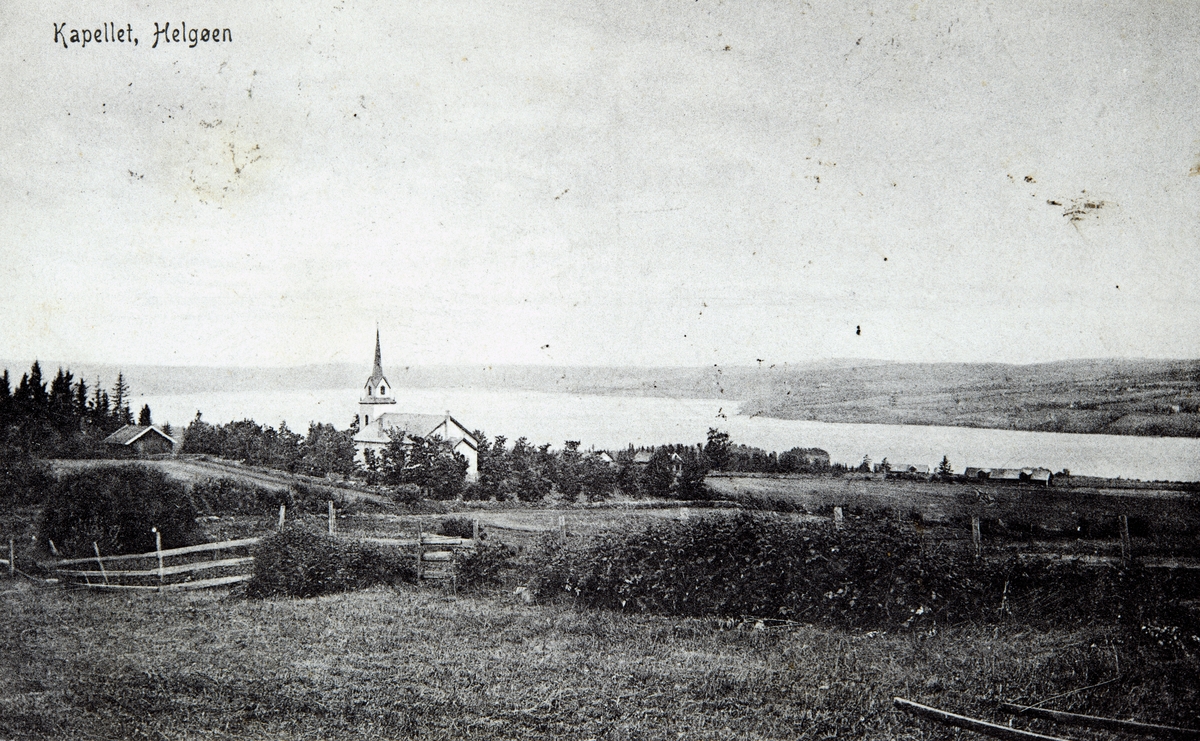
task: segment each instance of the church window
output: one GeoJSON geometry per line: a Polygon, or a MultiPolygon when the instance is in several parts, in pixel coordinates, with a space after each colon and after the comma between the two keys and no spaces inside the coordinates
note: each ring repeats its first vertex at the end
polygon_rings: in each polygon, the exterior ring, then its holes
{"type": "Polygon", "coordinates": [[[380,390],[381,395],[386,394],[386,387],[381,385],[380,390]]]}
{"type": "Polygon", "coordinates": [[[365,425],[369,425],[370,423],[370,419],[369,415],[366,415],[365,418],[365,425]]]}

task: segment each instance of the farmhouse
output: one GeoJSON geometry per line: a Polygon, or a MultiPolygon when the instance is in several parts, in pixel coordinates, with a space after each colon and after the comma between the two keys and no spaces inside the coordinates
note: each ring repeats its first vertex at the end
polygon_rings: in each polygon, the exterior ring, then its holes
{"type": "Polygon", "coordinates": [[[895,477],[927,477],[931,471],[929,465],[900,463],[898,464],[889,464],[887,475],[895,477]]]}
{"type": "Polygon", "coordinates": [[[964,477],[971,480],[988,481],[1003,483],[1030,483],[1045,486],[1051,485],[1054,475],[1049,469],[1029,467],[1021,468],[989,468],[967,467],[964,472],[964,477]]]}
{"type": "Polygon", "coordinates": [[[125,425],[104,439],[103,443],[111,449],[124,451],[129,454],[140,456],[168,453],[173,451],[175,444],[175,440],[154,426],[125,425]]]}
{"type": "Polygon", "coordinates": [[[357,417],[361,429],[354,438],[356,461],[364,462],[367,449],[379,455],[390,442],[392,432],[399,432],[409,439],[414,437],[429,438],[435,437],[447,441],[455,452],[463,456],[467,463],[466,481],[476,481],[478,477],[478,439],[447,412],[443,415],[401,413],[389,411],[397,402],[391,392],[391,385],[382,371],[380,339],[377,330],[377,336],[373,370],[364,387],[357,417]]]}

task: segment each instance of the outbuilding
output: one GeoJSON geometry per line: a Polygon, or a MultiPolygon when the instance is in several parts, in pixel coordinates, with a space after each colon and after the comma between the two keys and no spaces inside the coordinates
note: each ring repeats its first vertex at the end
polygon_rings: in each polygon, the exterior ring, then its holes
{"type": "Polygon", "coordinates": [[[169,453],[173,452],[176,441],[155,426],[125,425],[103,440],[104,445],[138,456],[144,456],[169,453]]]}

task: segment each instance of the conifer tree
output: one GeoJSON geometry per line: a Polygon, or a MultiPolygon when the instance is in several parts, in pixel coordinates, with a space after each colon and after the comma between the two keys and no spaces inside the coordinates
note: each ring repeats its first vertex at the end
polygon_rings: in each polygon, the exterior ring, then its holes
{"type": "Polygon", "coordinates": [[[112,391],[112,412],[118,424],[124,425],[132,422],[132,416],[128,408],[128,404],[129,388],[123,377],[123,373],[119,372],[118,377],[112,391]]]}
{"type": "Polygon", "coordinates": [[[101,387],[99,377],[97,380],[90,409],[94,423],[101,428],[107,426],[109,410],[107,394],[101,387]]]}
{"type": "Polygon", "coordinates": [[[152,425],[151,410],[147,403],[145,404],[140,411],[138,417],[138,426],[148,426],[152,425]]]}
{"type": "Polygon", "coordinates": [[[6,368],[0,378],[0,428],[6,427],[12,415],[12,393],[10,383],[9,373],[6,368]]]}
{"type": "Polygon", "coordinates": [[[84,380],[81,377],[76,384],[74,390],[74,406],[75,415],[81,419],[89,415],[88,389],[84,380]]]}

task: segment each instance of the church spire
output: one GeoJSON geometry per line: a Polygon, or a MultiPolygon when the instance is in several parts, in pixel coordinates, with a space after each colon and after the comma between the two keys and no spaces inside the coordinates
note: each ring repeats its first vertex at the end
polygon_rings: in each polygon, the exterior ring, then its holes
{"type": "Polygon", "coordinates": [[[380,334],[378,326],[377,327],[377,334],[372,378],[382,378],[383,376],[381,357],[380,334]]]}
{"type": "Polygon", "coordinates": [[[390,384],[384,376],[382,368],[380,334],[377,326],[375,353],[372,373],[366,382],[360,404],[395,404],[395,400],[389,392],[390,384]]]}

